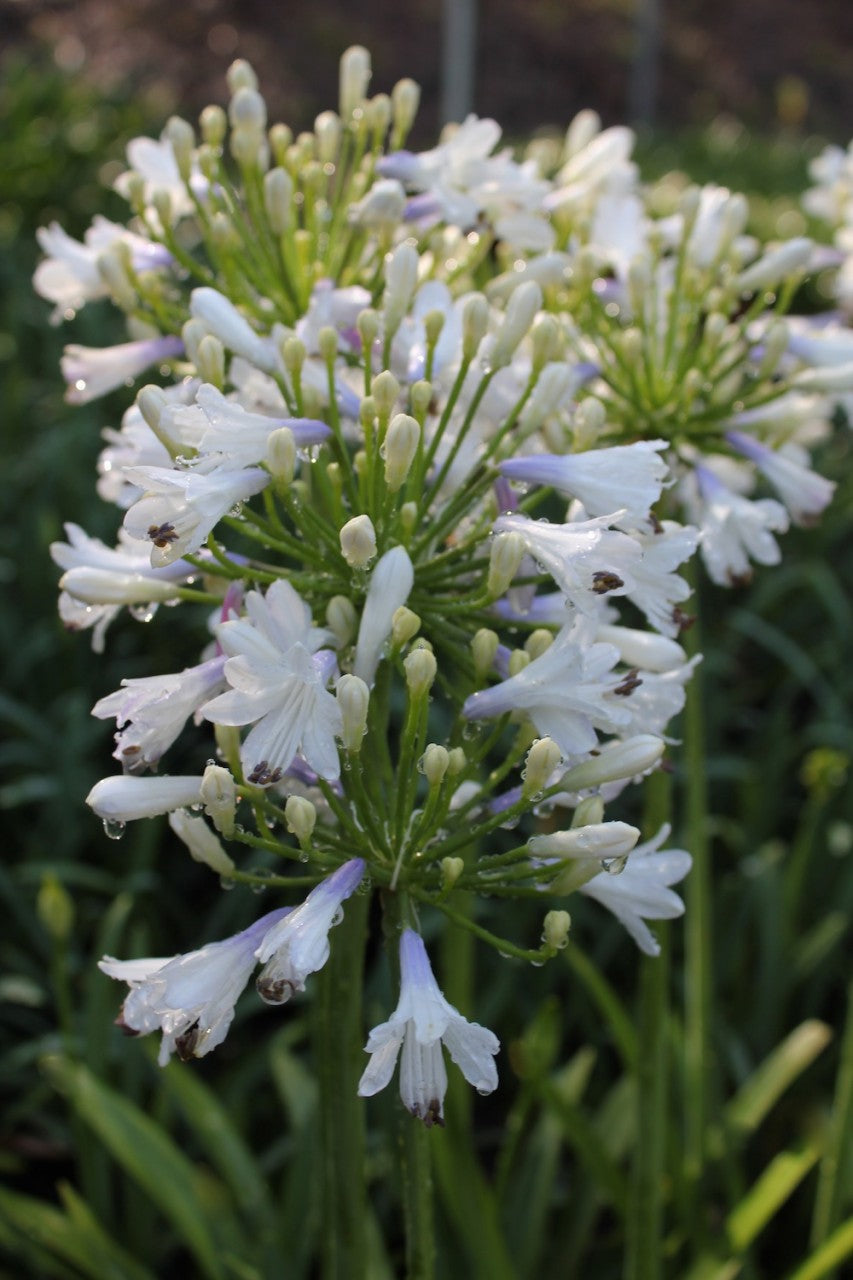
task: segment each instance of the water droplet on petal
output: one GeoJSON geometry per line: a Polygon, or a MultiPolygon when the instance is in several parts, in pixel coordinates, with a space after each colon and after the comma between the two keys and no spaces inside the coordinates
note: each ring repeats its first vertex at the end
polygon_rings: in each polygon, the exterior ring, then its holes
{"type": "Polygon", "coordinates": [[[104,833],[110,840],[120,840],[124,834],[126,827],[126,823],[121,820],[104,818],[103,823],[104,833]]]}

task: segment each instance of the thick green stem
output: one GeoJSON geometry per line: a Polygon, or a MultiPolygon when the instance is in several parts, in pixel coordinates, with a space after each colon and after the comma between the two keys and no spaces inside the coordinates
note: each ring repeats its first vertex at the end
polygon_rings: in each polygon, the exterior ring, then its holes
{"type": "Polygon", "coordinates": [[[363,1104],[357,1093],[358,1078],[366,1060],[363,1053],[362,996],[362,976],[369,894],[357,894],[346,903],[342,923],[331,933],[331,956],[318,976],[318,995],[314,1012],[314,1042],[320,1093],[323,1213],[322,1280],[347,1280],[367,1274],[367,1203],[365,1173],[365,1128],[363,1104]]]}
{"type": "MultiPolygon", "coordinates": [[[[705,1138],[708,1127],[708,1087],[710,1067],[712,901],[711,896],[710,849],[708,834],[708,794],[706,768],[703,673],[701,663],[694,672],[687,690],[684,724],[685,788],[687,846],[693,858],[692,870],[686,881],[685,960],[685,1150],[684,1171],[688,1194],[695,1215],[699,1210],[705,1161],[705,1138]]],[[[701,639],[698,620],[699,596],[693,600],[698,619],[687,635],[687,648],[692,653],[699,652],[701,639]]]]}
{"type": "MultiPolygon", "coordinates": [[[[669,963],[666,929],[658,929],[661,948],[659,956],[643,956],[640,985],[639,1048],[635,1067],[637,1087],[636,1134],[627,1228],[626,1280],[658,1280],[662,1273],[663,1193],[668,1107],[667,1080],[667,1045],[669,963]]],[[[658,772],[647,783],[644,834],[651,838],[669,816],[671,801],[670,781],[667,775],[658,772]]]]}

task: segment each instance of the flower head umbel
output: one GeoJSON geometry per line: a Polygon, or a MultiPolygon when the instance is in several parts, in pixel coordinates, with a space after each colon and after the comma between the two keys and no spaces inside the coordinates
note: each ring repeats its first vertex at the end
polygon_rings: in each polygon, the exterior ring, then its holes
{"type": "Polygon", "coordinates": [[[396,1009],[389,1020],[371,1030],[365,1049],[372,1056],[358,1084],[361,1096],[371,1096],[388,1085],[402,1047],[400,1063],[400,1092],[405,1107],[428,1126],[443,1123],[443,1104],[447,1084],[442,1045],[462,1071],[467,1081],[484,1095],[497,1088],[498,1079],[494,1058],[500,1047],[497,1037],[486,1028],[466,1020],[443,996],[434,977],[423,941],[419,934],[408,928],[403,931],[400,942],[400,998],[396,1009]]]}

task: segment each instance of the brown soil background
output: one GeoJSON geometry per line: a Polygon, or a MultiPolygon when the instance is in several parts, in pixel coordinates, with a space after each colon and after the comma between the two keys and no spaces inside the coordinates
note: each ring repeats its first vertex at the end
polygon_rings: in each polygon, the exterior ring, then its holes
{"type": "MultiPolygon", "coordinates": [[[[373,90],[388,90],[402,74],[419,80],[425,97],[416,143],[425,143],[437,126],[442,0],[348,0],[128,0],[0,0],[1,47],[47,45],[58,65],[112,89],[123,83],[146,96],[158,113],[180,108],[185,115],[224,96],[223,72],[234,56],[245,56],[257,67],[272,116],[302,128],[337,99],[337,57],[347,45],[361,42],[373,51],[373,90]]],[[[723,113],[753,128],[769,131],[780,124],[845,141],[853,132],[853,0],[659,0],[661,14],[655,122],[669,130],[702,124],[723,113]]],[[[630,74],[636,46],[636,0],[479,0],[475,110],[498,119],[508,136],[521,135],[543,124],[564,125],[581,106],[594,105],[608,123],[631,118],[630,74]]]]}

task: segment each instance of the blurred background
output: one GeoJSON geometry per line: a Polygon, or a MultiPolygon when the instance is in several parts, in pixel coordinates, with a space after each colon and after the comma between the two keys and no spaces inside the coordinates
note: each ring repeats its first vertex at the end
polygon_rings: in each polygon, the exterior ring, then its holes
{"type": "MultiPolygon", "coordinates": [[[[257,1153],[264,1178],[300,1167],[282,1197],[286,1217],[305,1237],[287,1275],[311,1275],[312,1081],[306,1066],[307,1004],[298,1003],[284,1021],[247,1003],[225,1046],[191,1069],[201,1095],[184,1092],[182,1066],[158,1074],[142,1044],[123,1041],[111,1027],[120,996],[93,966],[99,954],[170,954],[232,932],[258,913],[249,893],[223,894],[156,823],[137,824],[118,845],[108,841],[82,801],[94,781],[112,771],[110,726],[89,717],[91,705],[126,677],[178,669],[196,659],[190,619],[161,617],[144,633],[128,618],[112,627],[104,656],[93,655],[87,635],[65,635],[56,618],[56,578],[47,548],[70,519],[112,544],[116,519],[93,493],[101,428],[119,423],[125,394],[72,410],[63,400],[58,358],[66,341],[105,345],[123,339],[107,304],[90,305],[65,329],[48,325],[50,306],[31,291],[36,228],[55,219],[79,238],[96,212],[122,220],[126,209],[110,189],[131,136],[158,133],[173,111],[192,119],[207,102],[225,102],[225,68],[239,55],[255,65],[271,114],[299,130],[336,102],[338,55],[353,42],[373,51],[373,91],[387,91],[404,74],[420,81],[424,101],[412,145],[431,146],[441,121],[471,110],[497,118],[509,143],[547,126],[561,131],[581,107],[594,107],[606,122],[638,125],[640,166],[649,180],[670,171],[746,191],[761,234],[812,232],[798,206],[810,160],[828,140],[845,144],[853,131],[853,3],[840,0],[519,0],[283,3],[216,0],[0,0],[0,479],[0,671],[0,811],[3,823],[0,949],[0,1168],[19,1199],[0,1199],[0,1276],[138,1276],[68,1250],[61,1265],[41,1239],[60,1233],[56,1188],[81,1188],[99,1223],[159,1277],[184,1276],[193,1245],[156,1180],[147,1185],[130,1157],[142,1139],[112,1097],[154,1112],[208,1177],[219,1150],[201,1122],[218,1097],[257,1153]],[[87,1113],[68,1064],[98,1082],[87,1113]],[[282,1120],[270,1126],[269,1098],[282,1120]]],[[[853,806],[847,781],[853,746],[851,498],[850,451],[845,427],[824,448],[815,465],[840,485],[821,527],[785,536],[783,564],[736,593],[702,587],[709,757],[715,867],[715,1038],[721,1099],[729,1096],[793,1029],[814,1018],[830,1029],[812,1066],[710,1191],[724,1204],[732,1177],[747,1187],[776,1151],[827,1113],[840,1060],[853,877],[853,806]]],[[[584,1215],[560,1243],[561,1277],[585,1259],[598,1280],[619,1274],[619,1232],[595,1236],[608,1195],[583,1184],[591,1132],[609,1133],[625,1104],[610,1030],[571,950],[530,983],[513,965],[490,977],[478,1020],[498,1026],[510,1050],[499,1096],[481,1107],[487,1165],[515,1089],[522,1088],[538,1177],[554,1179],[542,1202],[559,1208],[584,1185],[584,1215]],[[583,1118],[548,1103],[555,1073],[569,1063],[577,1102],[591,1080],[583,1118]]],[[[605,929],[583,901],[574,919],[582,947],[633,1009],[637,953],[615,924],[605,929]]],[[[812,1187],[762,1236],[745,1276],[779,1277],[808,1235],[812,1187]]],[[[543,1261],[543,1216],[514,1251],[519,1275],[551,1275],[543,1261]]],[[[465,1242],[449,1233],[447,1275],[464,1274],[465,1242]]],[[[376,981],[367,1003],[378,1014],[391,997],[376,981]]],[[[370,1156],[377,1180],[389,1164],[379,1139],[370,1156]]],[[[191,743],[172,771],[197,768],[191,743]]],[[[393,1207],[377,1193],[376,1214],[393,1220],[393,1207]]],[[[672,927],[675,987],[681,934],[672,927]]],[[[238,1217],[254,1222],[237,1186],[238,1217]]]]}

